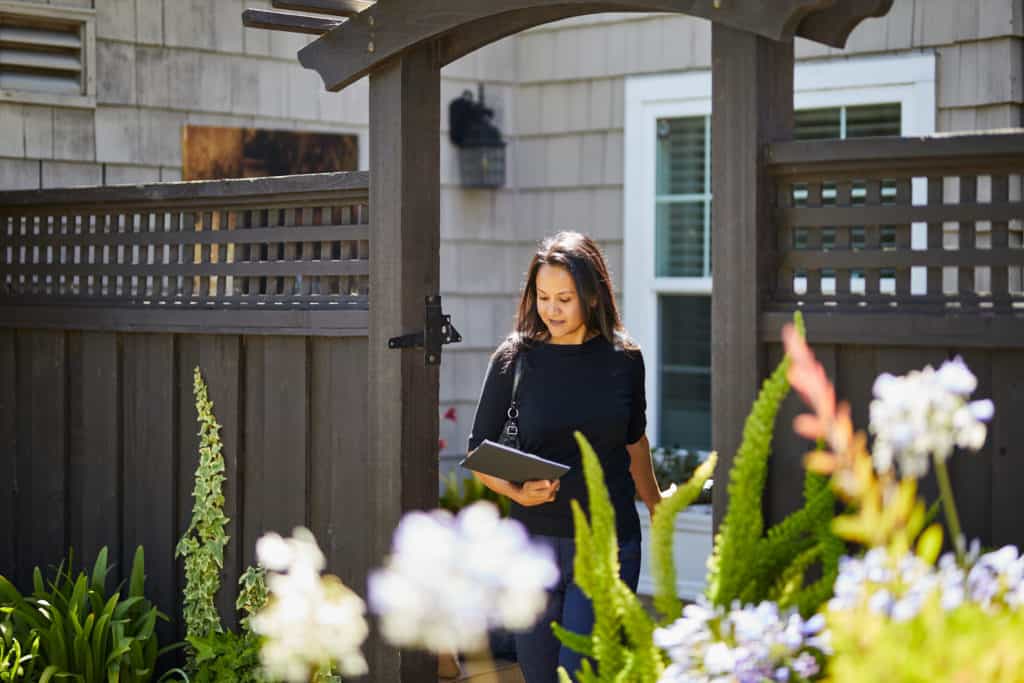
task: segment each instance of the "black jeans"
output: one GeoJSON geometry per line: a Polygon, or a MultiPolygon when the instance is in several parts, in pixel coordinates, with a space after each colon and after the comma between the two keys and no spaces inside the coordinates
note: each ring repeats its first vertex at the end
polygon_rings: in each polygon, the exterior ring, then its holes
{"type": "MultiPolygon", "coordinates": [[[[537,535],[532,538],[549,546],[554,550],[560,573],[560,580],[549,593],[548,607],[531,631],[516,634],[515,638],[518,661],[527,683],[557,683],[557,667],[563,666],[574,680],[577,671],[581,668],[582,656],[562,646],[553,633],[550,624],[555,621],[571,632],[588,634],[592,631],[594,618],[591,602],[573,581],[573,568],[575,549],[575,539],[537,535]]],[[[641,539],[638,534],[635,538],[619,543],[620,577],[635,592],[638,584],[641,560],[641,539]]]]}

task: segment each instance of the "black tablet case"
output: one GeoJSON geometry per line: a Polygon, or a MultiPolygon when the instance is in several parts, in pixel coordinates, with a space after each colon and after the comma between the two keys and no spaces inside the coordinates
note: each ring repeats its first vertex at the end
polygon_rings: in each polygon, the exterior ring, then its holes
{"type": "Polygon", "coordinates": [[[539,457],[486,439],[459,464],[465,468],[510,481],[519,483],[531,480],[549,480],[558,479],[570,469],[568,466],[539,457]]]}

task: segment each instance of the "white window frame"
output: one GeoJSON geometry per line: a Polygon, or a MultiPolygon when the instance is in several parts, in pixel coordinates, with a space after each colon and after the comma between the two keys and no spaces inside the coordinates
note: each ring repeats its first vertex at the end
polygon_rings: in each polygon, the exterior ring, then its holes
{"type": "MultiPolygon", "coordinates": [[[[625,324],[643,350],[646,363],[646,389],[648,400],[648,432],[654,445],[660,445],[660,363],[658,297],[664,294],[711,295],[711,277],[655,277],[655,185],[657,143],[656,124],[658,119],[711,115],[711,71],[703,71],[628,77],[625,82],[624,185],[624,244],[623,295],[625,324]]],[[[901,132],[903,136],[929,135],[935,132],[935,55],[930,53],[907,54],[820,60],[797,63],[794,74],[794,103],[797,110],[900,102],[901,108],[901,132]]],[[[914,198],[925,188],[914,186],[914,198]]]]}
{"type": "Polygon", "coordinates": [[[0,102],[10,102],[60,107],[96,109],[96,11],[93,9],[0,0],[0,11],[9,14],[67,21],[78,21],[82,27],[82,42],[81,61],[83,73],[83,91],[79,94],[67,94],[28,90],[0,89],[0,102]]]}

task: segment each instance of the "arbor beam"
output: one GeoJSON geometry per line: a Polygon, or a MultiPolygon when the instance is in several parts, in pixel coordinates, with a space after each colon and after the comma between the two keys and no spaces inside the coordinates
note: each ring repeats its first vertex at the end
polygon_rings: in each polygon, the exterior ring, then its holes
{"type": "Polygon", "coordinates": [[[321,35],[344,23],[340,21],[302,15],[266,10],[248,9],[243,12],[243,25],[248,28],[265,29],[312,35],[321,35]]]}
{"type": "MultiPolygon", "coordinates": [[[[837,0],[730,0],[726,3],[719,0],[390,0],[370,7],[299,51],[299,62],[321,75],[327,90],[336,91],[363,77],[388,60],[417,45],[434,41],[472,25],[479,37],[475,42],[482,45],[514,32],[558,18],[598,12],[661,12],[680,13],[703,18],[775,40],[791,39],[801,21],[812,12],[832,5],[837,0]],[[555,8],[564,8],[564,14],[557,12],[555,8]]],[[[475,38],[466,35],[455,39],[470,42],[475,38]]]]}
{"type": "Polygon", "coordinates": [[[276,8],[333,15],[348,17],[352,17],[374,5],[373,0],[272,0],[272,6],[276,8]]]}

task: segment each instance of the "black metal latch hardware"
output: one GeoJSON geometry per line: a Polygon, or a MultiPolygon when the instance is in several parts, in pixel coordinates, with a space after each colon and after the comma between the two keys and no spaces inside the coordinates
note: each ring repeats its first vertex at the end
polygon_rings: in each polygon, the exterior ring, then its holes
{"type": "Polygon", "coordinates": [[[462,337],[451,323],[451,316],[443,313],[440,295],[425,297],[426,311],[425,315],[426,325],[425,332],[420,332],[389,338],[388,347],[393,349],[423,347],[425,351],[425,365],[440,365],[442,346],[446,344],[462,342],[462,337]]]}

